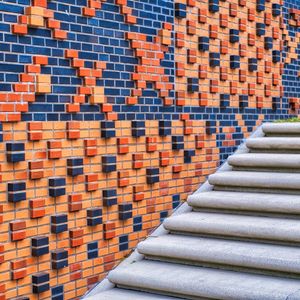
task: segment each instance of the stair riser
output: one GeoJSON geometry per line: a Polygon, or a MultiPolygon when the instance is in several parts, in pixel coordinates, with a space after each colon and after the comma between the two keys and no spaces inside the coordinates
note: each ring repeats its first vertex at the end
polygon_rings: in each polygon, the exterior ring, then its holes
{"type": "Polygon", "coordinates": [[[195,297],[191,295],[184,295],[175,293],[171,293],[159,290],[157,290],[146,288],[142,288],[138,286],[129,286],[121,284],[117,284],[118,289],[119,288],[133,290],[141,291],[143,292],[156,294],[168,296],[172,297],[176,297],[180,299],[199,300],[219,300],[216,298],[211,298],[195,297]]]}
{"type": "Polygon", "coordinates": [[[277,189],[265,187],[265,188],[254,187],[250,187],[244,186],[246,187],[234,186],[228,186],[214,185],[214,190],[217,191],[225,191],[240,192],[244,192],[263,193],[282,194],[295,195],[300,195],[300,189],[277,189]]]}
{"type": "Polygon", "coordinates": [[[263,172],[267,172],[286,173],[300,173],[300,168],[287,168],[269,167],[263,167],[257,166],[253,167],[247,166],[233,166],[232,169],[234,171],[246,171],[263,172]]]}

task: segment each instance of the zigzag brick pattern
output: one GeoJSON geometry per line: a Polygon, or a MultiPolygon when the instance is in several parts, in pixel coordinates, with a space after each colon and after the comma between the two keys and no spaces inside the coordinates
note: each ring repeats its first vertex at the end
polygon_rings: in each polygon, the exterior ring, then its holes
{"type": "Polygon", "coordinates": [[[7,1],[0,2],[1,37],[0,77],[0,299],[78,299],[110,270],[156,227],[229,155],[254,128],[263,122],[298,114],[300,94],[299,87],[299,5],[298,1],[222,0],[197,1],[193,0],[107,0],[67,1],[43,0],[7,1]]]}

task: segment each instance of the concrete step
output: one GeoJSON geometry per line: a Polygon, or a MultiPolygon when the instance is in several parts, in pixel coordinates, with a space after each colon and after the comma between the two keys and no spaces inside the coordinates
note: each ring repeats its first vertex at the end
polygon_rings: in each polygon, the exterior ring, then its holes
{"type": "Polygon", "coordinates": [[[261,152],[278,153],[276,152],[283,153],[300,153],[300,138],[294,137],[260,137],[258,138],[251,138],[247,140],[246,139],[246,144],[247,148],[249,148],[251,152],[261,152]]]}
{"type": "Polygon", "coordinates": [[[232,190],[245,191],[251,189],[254,191],[257,190],[264,192],[268,192],[272,191],[286,193],[290,192],[295,193],[299,193],[300,189],[300,174],[296,173],[283,173],[267,172],[233,171],[228,171],[226,172],[218,172],[209,176],[208,180],[211,185],[214,185],[214,190],[232,190]]]}
{"type": "Polygon", "coordinates": [[[271,153],[273,154],[265,153],[244,153],[242,154],[238,154],[228,157],[228,164],[232,166],[234,170],[256,170],[260,171],[269,170],[279,172],[300,172],[300,154],[279,154],[271,153]]]}
{"type": "Polygon", "coordinates": [[[210,192],[195,193],[188,197],[188,204],[193,207],[194,210],[208,209],[219,210],[260,212],[265,213],[271,213],[300,215],[300,197],[296,195],[269,194],[267,193],[249,193],[218,191],[208,191],[210,192]]]}
{"type": "Polygon", "coordinates": [[[262,129],[266,136],[299,136],[300,138],[300,122],[297,122],[293,123],[266,123],[262,125],[262,129]]]}
{"type": "Polygon", "coordinates": [[[101,295],[97,294],[96,295],[85,298],[83,299],[90,300],[170,300],[183,299],[181,298],[177,298],[160,295],[155,295],[155,294],[125,289],[114,288],[109,290],[108,290],[101,293],[101,295]]]}
{"type": "Polygon", "coordinates": [[[274,241],[288,243],[300,243],[300,220],[270,217],[254,216],[238,215],[219,213],[195,212],[190,212],[171,217],[166,219],[163,224],[166,229],[172,232],[188,235],[194,234],[198,235],[223,237],[232,238],[252,240],[261,240],[274,241]]]}
{"type": "Polygon", "coordinates": [[[138,246],[138,251],[142,254],[151,259],[166,260],[204,266],[211,265],[220,265],[232,267],[246,268],[300,274],[300,250],[298,247],[245,242],[239,241],[215,239],[192,236],[186,236],[169,234],[156,237],[151,237],[142,242],[138,246]]]}
{"type": "Polygon", "coordinates": [[[131,264],[126,267],[120,268],[113,271],[108,275],[108,279],[120,287],[128,287],[138,290],[153,291],[178,297],[182,295],[184,299],[199,299],[244,300],[273,300],[300,299],[300,280],[273,277],[269,276],[253,274],[192,266],[146,260],[142,260],[131,264]]]}

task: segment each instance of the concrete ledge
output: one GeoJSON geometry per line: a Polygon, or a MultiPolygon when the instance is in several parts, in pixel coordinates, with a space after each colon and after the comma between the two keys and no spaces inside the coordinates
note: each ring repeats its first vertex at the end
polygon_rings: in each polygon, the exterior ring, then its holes
{"type": "Polygon", "coordinates": [[[295,190],[300,190],[300,174],[294,173],[284,173],[260,172],[234,171],[230,172],[216,173],[209,176],[208,180],[211,185],[219,186],[242,187],[258,188],[271,189],[281,189],[286,190],[290,189],[295,190]]]}
{"type": "Polygon", "coordinates": [[[211,299],[224,299],[281,300],[286,300],[289,295],[296,293],[299,289],[299,280],[290,279],[259,275],[215,269],[196,267],[181,265],[176,264],[143,260],[132,264],[126,268],[113,271],[109,274],[109,279],[121,287],[127,288],[134,287],[135,289],[157,291],[175,296],[185,295],[183,299],[201,299],[201,297],[211,299]]]}
{"type": "Polygon", "coordinates": [[[209,238],[196,237],[177,235],[172,234],[148,239],[138,245],[138,251],[151,259],[152,257],[164,260],[167,258],[180,262],[185,262],[188,264],[196,264],[201,265],[205,264],[224,265],[265,270],[275,271],[300,274],[300,252],[298,247],[275,245],[259,243],[252,243],[239,241],[225,240],[209,238]]]}
{"type": "Polygon", "coordinates": [[[240,215],[236,215],[217,213],[192,212],[168,218],[163,223],[167,230],[178,233],[208,235],[214,236],[235,237],[246,239],[251,239],[279,241],[294,243],[300,243],[300,238],[299,221],[296,219],[289,219],[265,217],[240,215]]]}
{"type": "Polygon", "coordinates": [[[297,123],[266,123],[262,125],[262,129],[265,134],[267,135],[272,134],[279,134],[292,135],[296,135],[294,134],[300,135],[300,121],[299,123],[295,122],[297,123]]]}
{"type": "Polygon", "coordinates": [[[271,153],[273,154],[265,153],[248,153],[244,154],[238,154],[228,157],[228,164],[234,167],[241,167],[258,168],[256,169],[263,168],[268,168],[273,169],[271,168],[286,169],[300,169],[300,154],[279,154],[271,153]]]}
{"type": "Polygon", "coordinates": [[[267,213],[290,214],[296,215],[300,213],[300,197],[297,195],[288,195],[265,193],[250,193],[218,191],[212,191],[191,195],[188,200],[188,204],[194,208],[194,210],[201,209],[216,209],[214,210],[222,209],[238,211],[247,211],[267,213]]]}
{"type": "Polygon", "coordinates": [[[259,138],[251,138],[246,141],[246,145],[249,149],[253,150],[276,151],[282,151],[284,150],[296,152],[294,151],[300,151],[300,138],[292,137],[261,137],[259,138]]]}

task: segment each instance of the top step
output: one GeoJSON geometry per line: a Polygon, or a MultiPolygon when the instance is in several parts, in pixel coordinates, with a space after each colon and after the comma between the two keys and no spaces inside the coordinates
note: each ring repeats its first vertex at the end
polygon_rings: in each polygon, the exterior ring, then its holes
{"type": "Polygon", "coordinates": [[[266,136],[300,136],[300,122],[298,123],[267,123],[263,124],[262,129],[266,136]]]}

